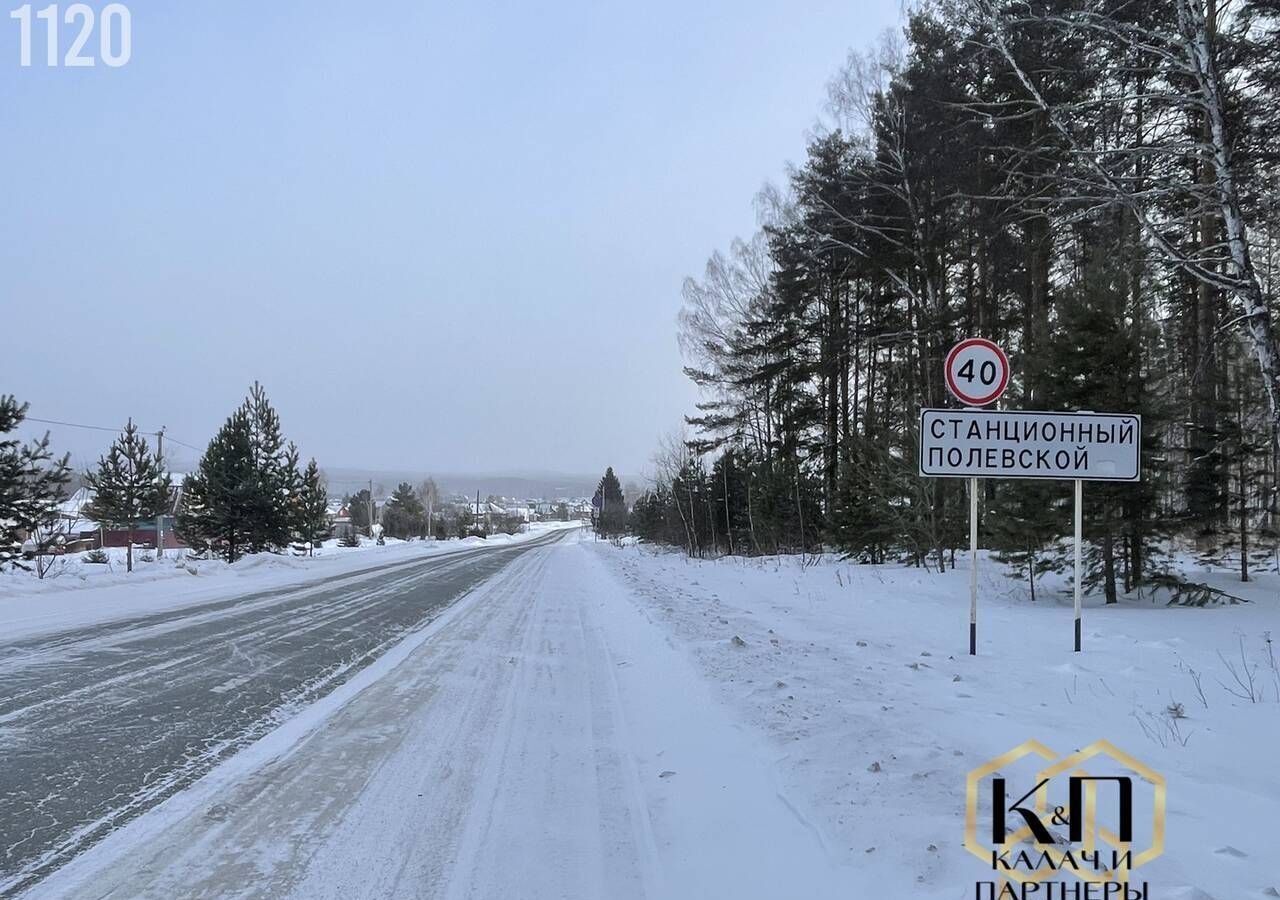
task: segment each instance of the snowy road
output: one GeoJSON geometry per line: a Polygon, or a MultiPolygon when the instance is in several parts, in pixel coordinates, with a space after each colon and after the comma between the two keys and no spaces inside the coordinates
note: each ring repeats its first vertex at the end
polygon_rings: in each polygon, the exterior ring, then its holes
{"type": "Polygon", "coordinates": [[[290,589],[272,591],[0,645],[0,897],[17,891],[69,860],[109,832],[183,788],[307,704],[331,691],[468,590],[521,556],[557,539],[555,535],[523,544],[468,550],[384,566],[290,589]]]}
{"type": "Polygon", "coordinates": [[[31,891],[32,897],[555,898],[751,898],[848,896],[848,874],[778,784],[775,749],[726,711],[684,653],[676,649],[591,546],[569,540],[531,549],[398,649],[405,655],[392,669],[361,673],[370,682],[306,733],[296,745],[228,779],[206,779],[111,836],[31,891]]]}

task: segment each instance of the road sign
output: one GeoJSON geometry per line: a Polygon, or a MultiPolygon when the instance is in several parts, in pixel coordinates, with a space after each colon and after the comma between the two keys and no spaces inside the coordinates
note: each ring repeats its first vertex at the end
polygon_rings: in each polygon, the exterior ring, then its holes
{"type": "Polygon", "coordinates": [[[955,345],[947,355],[945,363],[945,376],[948,389],[958,399],[967,406],[985,406],[993,402],[1003,394],[1008,384],[1010,369],[1007,357],[1001,348],[992,342],[981,338],[969,338],[955,345]]]}
{"type": "MultiPolygon", "coordinates": [[[[921,476],[965,478],[969,481],[971,560],[969,630],[971,656],[977,653],[979,482],[981,478],[1044,478],[1074,481],[1074,544],[1075,558],[1074,611],[1075,651],[1081,651],[1083,530],[1082,526],[1083,484],[1085,480],[1133,482],[1140,481],[1141,417],[1134,414],[1078,412],[1063,413],[969,409],[960,410],[921,409],[918,470],[921,476]]],[[[997,345],[982,338],[969,338],[952,347],[945,360],[945,378],[949,391],[968,407],[984,407],[999,398],[1007,387],[1010,372],[1007,357],[997,345]]]]}
{"type": "Polygon", "coordinates": [[[1063,413],[1016,411],[922,409],[921,413],[919,471],[925,477],[1006,478],[1037,478],[1132,482],[1140,480],[1141,416],[1130,414],[1074,412],[1063,413]]]}

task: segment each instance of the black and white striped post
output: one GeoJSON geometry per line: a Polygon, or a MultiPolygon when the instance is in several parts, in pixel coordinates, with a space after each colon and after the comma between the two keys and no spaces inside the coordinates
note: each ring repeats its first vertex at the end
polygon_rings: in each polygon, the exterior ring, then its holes
{"type": "Polygon", "coordinates": [[[977,635],[978,566],[978,501],[979,479],[970,478],[970,540],[971,562],[970,585],[970,612],[969,637],[970,655],[976,655],[977,635]]]}
{"type": "Polygon", "coordinates": [[[1074,652],[1081,652],[1082,602],[1082,511],[1083,479],[1077,478],[1074,482],[1074,652]]]}

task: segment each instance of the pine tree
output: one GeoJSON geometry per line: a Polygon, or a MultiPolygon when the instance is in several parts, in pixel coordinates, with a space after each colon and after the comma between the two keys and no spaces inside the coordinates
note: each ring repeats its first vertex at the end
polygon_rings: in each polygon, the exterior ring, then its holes
{"type": "Polygon", "coordinates": [[[367,532],[371,524],[369,511],[371,504],[371,495],[366,487],[357,492],[344,498],[344,504],[348,512],[353,530],[367,532]]]}
{"type": "Polygon", "coordinates": [[[298,520],[303,480],[298,468],[297,447],[284,441],[277,415],[260,383],[255,382],[248,397],[212,440],[195,474],[189,477],[184,488],[184,507],[179,519],[179,530],[193,547],[213,550],[233,561],[240,554],[279,550],[288,546],[298,520]]]}
{"type": "Polygon", "coordinates": [[[467,504],[455,507],[454,532],[458,538],[464,539],[474,534],[481,534],[476,529],[474,514],[475,507],[467,504]]]}
{"type": "Polygon", "coordinates": [[[405,539],[421,534],[425,526],[425,509],[414,487],[409,482],[401,482],[384,505],[383,523],[388,536],[405,539]]]}
{"type": "Polygon", "coordinates": [[[244,405],[249,424],[250,447],[254,486],[247,525],[249,553],[285,548],[289,541],[293,517],[291,513],[292,497],[298,488],[297,449],[291,445],[286,446],[281,430],[278,415],[270,403],[262,386],[255,382],[244,405]]]}
{"type": "Polygon", "coordinates": [[[132,573],[134,530],[139,520],[156,519],[168,513],[172,497],[172,483],[161,458],[149,448],[147,442],[131,419],[105,456],[101,456],[96,469],[83,475],[83,485],[96,493],[86,513],[96,522],[127,530],[127,571],[132,573]]]}
{"type": "Polygon", "coordinates": [[[71,475],[66,454],[58,460],[53,457],[47,432],[41,439],[24,444],[13,438],[5,437],[23,422],[29,404],[19,404],[12,395],[0,395],[0,568],[10,564],[26,569],[21,560],[24,537],[50,531],[58,515],[59,504],[66,499],[66,491],[71,475]]]}
{"type": "Polygon", "coordinates": [[[327,538],[329,530],[327,490],[324,477],[313,457],[300,476],[300,486],[294,498],[293,510],[294,516],[293,533],[299,543],[304,545],[308,556],[314,555],[314,544],[327,538]]]}
{"type": "Polygon", "coordinates": [[[256,498],[257,482],[252,455],[251,423],[244,407],[233,413],[211,441],[195,472],[187,477],[182,492],[183,500],[177,523],[178,532],[193,549],[213,552],[233,562],[246,551],[251,539],[254,515],[259,505],[256,498]]]}

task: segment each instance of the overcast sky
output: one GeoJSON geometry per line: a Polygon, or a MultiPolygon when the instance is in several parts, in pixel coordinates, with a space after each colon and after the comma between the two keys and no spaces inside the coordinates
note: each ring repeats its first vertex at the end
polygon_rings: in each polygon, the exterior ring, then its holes
{"type": "MultiPolygon", "coordinates": [[[[128,417],[202,447],[256,378],[266,384],[289,436],[324,465],[434,471],[641,471],[661,434],[676,427],[697,397],[682,372],[675,331],[682,278],[700,272],[710,252],[754,231],[753,194],[803,155],[806,132],[823,110],[824,86],[852,46],[864,47],[899,19],[899,0],[568,2],[266,2],[132,0],[133,57],[124,68],[47,68],[39,29],[32,68],[18,67],[18,22],[0,20],[0,166],[5,187],[0,216],[0,390],[31,402],[31,416],[116,427],[128,417]]],[[[54,427],[55,442],[82,462],[97,456],[111,435],[54,427]]]]}

